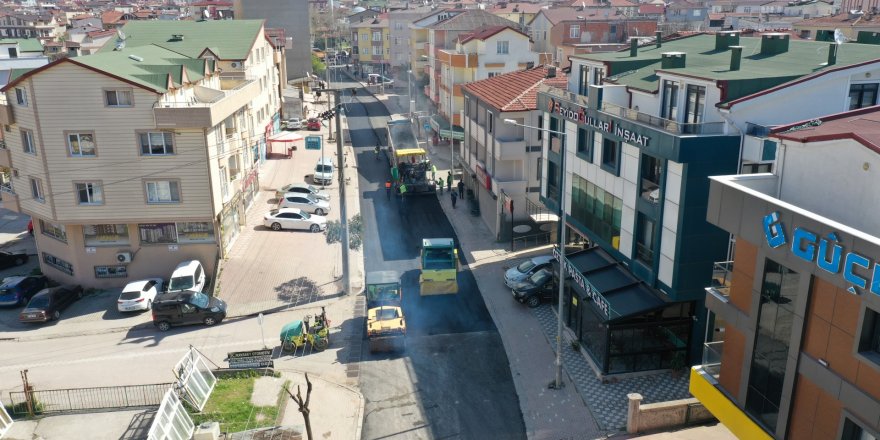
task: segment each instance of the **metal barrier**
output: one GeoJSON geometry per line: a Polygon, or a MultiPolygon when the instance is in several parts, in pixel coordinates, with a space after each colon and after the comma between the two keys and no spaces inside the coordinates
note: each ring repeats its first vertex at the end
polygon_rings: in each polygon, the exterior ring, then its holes
{"type": "Polygon", "coordinates": [[[10,392],[9,396],[13,414],[19,415],[28,413],[28,393],[35,414],[134,407],[159,406],[171,383],[157,384],[69,389],[45,390],[38,390],[27,392],[10,392]]]}
{"type": "Polygon", "coordinates": [[[543,232],[541,233],[517,237],[512,240],[512,249],[513,251],[550,244],[551,232],[543,232]]]}

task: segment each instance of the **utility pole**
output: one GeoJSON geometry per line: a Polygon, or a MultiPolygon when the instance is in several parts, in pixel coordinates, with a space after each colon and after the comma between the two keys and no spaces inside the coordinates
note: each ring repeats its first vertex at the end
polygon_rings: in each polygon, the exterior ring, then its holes
{"type": "Polygon", "coordinates": [[[336,111],[335,116],[336,120],[337,140],[337,154],[339,174],[340,202],[340,219],[343,230],[342,257],[343,285],[344,294],[348,295],[351,291],[349,252],[350,241],[349,230],[349,221],[347,215],[346,186],[346,182],[344,174],[345,167],[344,144],[344,140],[341,127],[341,113],[343,109],[342,103],[340,98],[341,90],[338,90],[333,93],[336,105],[336,111]]]}

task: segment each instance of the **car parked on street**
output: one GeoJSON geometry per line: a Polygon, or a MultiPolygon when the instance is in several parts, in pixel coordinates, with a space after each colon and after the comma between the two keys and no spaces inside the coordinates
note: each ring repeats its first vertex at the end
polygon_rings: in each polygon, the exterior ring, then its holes
{"type": "Polygon", "coordinates": [[[316,118],[309,118],[307,122],[307,130],[312,131],[320,131],[322,126],[320,119],[316,118]]]}
{"type": "Polygon", "coordinates": [[[19,266],[27,263],[29,257],[26,252],[12,252],[0,251],[0,269],[5,269],[10,267],[19,266]]]}
{"type": "Polygon", "coordinates": [[[120,312],[127,312],[147,310],[151,309],[152,304],[163,291],[162,289],[164,281],[160,278],[151,278],[130,282],[123,288],[117,301],[117,307],[120,312]]]}
{"type": "Polygon", "coordinates": [[[531,275],[530,277],[515,284],[512,290],[513,295],[516,300],[527,305],[531,308],[537,307],[542,301],[554,298],[556,290],[556,286],[551,269],[545,268],[531,275]]]}
{"type": "Polygon", "coordinates": [[[334,176],[334,165],[332,159],[328,157],[320,157],[316,164],[312,178],[315,184],[324,185],[328,185],[332,184],[334,176]]]}
{"type": "Polygon", "coordinates": [[[286,121],[286,129],[289,130],[299,130],[303,128],[303,120],[299,118],[291,118],[286,121]]]}
{"type": "Polygon", "coordinates": [[[206,284],[206,276],[202,264],[196,260],[190,260],[179,263],[171,275],[168,286],[168,292],[193,291],[203,291],[206,284]]]}
{"type": "Polygon", "coordinates": [[[513,288],[513,285],[528,278],[535,273],[545,268],[550,267],[553,259],[552,255],[542,255],[526,259],[516,266],[509,269],[505,272],[504,279],[505,283],[509,288],[513,288]]]}
{"type": "Polygon", "coordinates": [[[37,293],[47,287],[48,279],[44,276],[41,275],[37,276],[14,276],[5,278],[0,285],[0,306],[24,306],[37,293]]]}
{"type": "Polygon", "coordinates": [[[284,229],[303,230],[307,230],[313,232],[319,232],[326,229],[326,218],[322,216],[312,215],[297,208],[281,208],[272,210],[264,216],[264,226],[276,231],[284,229]]]}
{"type": "Polygon", "coordinates": [[[316,199],[330,201],[330,195],[328,192],[319,190],[318,187],[302,182],[300,183],[294,183],[282,186],[282,187],[275,191],[275,199],[281,199],[285,194],[289,193],[312,194],[316,199]]]}
{"type": "Polygon", "coordinates": [[[323,216],[330,211],[330,205],[328,201],[319,199],[309,194],[293,193],[286,193],[279,201],[278,208],[297,208],[309,213],[312,213],[321,216],[323,216]]]}
{"type": "Polygon", "coordinates": [[[32,297],[26,307],[19,313],[19,321],[27,323],[40,323],[59,319],[62,311],[68,307],[74,302],[83,297],[83,288],[78,285],[66,285],[44,289],[32,297]]]}
{"type": "Polygon", "coordinates": [[[173,326],[197,324],[201,323],[208,326],[212,326],[221,322],[226,317],[227,309],[227,304],[218,298],[209,296],[201,292],[180,292],[171,294],[162,295],[152,306],[152,321],[159,331],[167,331],[173,326]]]}

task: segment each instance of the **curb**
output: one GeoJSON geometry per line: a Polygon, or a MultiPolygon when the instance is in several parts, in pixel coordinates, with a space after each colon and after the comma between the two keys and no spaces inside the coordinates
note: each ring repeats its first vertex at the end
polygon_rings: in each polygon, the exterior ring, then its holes
{"type": "Polygon", "coordinates": [[[76,332],[58,333],[42,336],[35,336],[13,337],[8,338],[0,337],[0,341],[15,342],[28,342],[76,337],[83,336],[89,336],[110,333],[118,333],[126,331],[141,330],[145,330],[153,326],[152,322],[148,322],[129,327],[117,327],[102,329],[85,330],[76,332]]]}
{"type": "MultiPolygon", "coordinates": [[[[358,422],[356,427],[354,440],[360,440],[362,437],[364,419],[365,399],[362,393],[355,389],[349,386],[328,380],[318,375],[311,373],[313,375],[309,380],[319,380],[327,384],[341,388],[357,396],[359,400],[359,405],[356,414],[358,422]]],[[[284,373],[307,374],[308,372],[299,370],[285,369],[275,369],[275,371],[279,371],[284,373]]]]}

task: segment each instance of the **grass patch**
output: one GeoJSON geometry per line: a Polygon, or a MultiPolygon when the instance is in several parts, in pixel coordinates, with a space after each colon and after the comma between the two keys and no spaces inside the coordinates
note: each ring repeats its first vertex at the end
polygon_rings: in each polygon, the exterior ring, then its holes
{"type": "Polygon", "coordinates": [[[243,374],[232,377],[219,379],[203,411],[199,413],[191,413],[194,422],[197,426],[202,423],[210,421],[216,421],[220,423],[221,432],[237,432],[259,428],[276,426],[281,400],[287,394],[280,394],[274,406],[254,406],[250,401],[256,379],[254,375],[243,374]]]}

